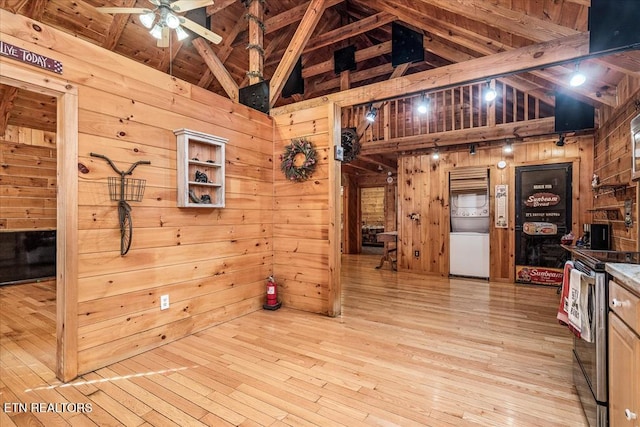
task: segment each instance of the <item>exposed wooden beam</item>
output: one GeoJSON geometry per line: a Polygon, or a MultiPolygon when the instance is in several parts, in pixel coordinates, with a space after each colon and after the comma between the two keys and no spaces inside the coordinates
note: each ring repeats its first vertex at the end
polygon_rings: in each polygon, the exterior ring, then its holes
{"type": "Polygon", "coordinates": [[[38,21],[42,21],[43,14],[46,6],[48,2],[47,0],[20,0],[12,7],[7,8],[14,13],[19,13],[30,18],[38,21]]]}
{"type": "Polygon", "coordinates": [[[523,11],[518,11],[503,7],[493,2],[482,0],[419,0],[430,5],[464,17],[487,26],[491,27],[535,41],[548,41],[577,34],[576,30],[544,20],[536,18],[523,11]]]}
{"type": "MultiPolygon", "coordinates": [[[[303,18],[306,11],[310,3],[310,1],[287,10],[287,11],[270,18],[265,21],[265,34],[269,34],[280,29],[299,21],[303,18]]],[[[344,0],[327,0],[325,4],[325,9],[344,2],[344,0]]]]}
{"type": "Polygon", "coordinates": [[[213,74],[219,82],[231,100],[238,103],[239,95],[239,90],[237,85],[224,65],[209,46],[208,42],[201,38],[197,38],[192,41],[193,45],[197,50],[213,74]]]}
{"type": "Polygon", "coordinates": [[[283,56],[270,81],[269,96],[269,104],[271,108],[278,99],[285,84],[298,59],[303,51],[305,46],[324,12],[326,0],[311,0],[309,6],[283,56]]]}
{"type": "MultiPolygon", "coordinates": [[[[221,63],[225,63],[233,50],[233,45],[232,47],[233,40],[237,35],[241,31],[245,28],[245,24],[244,20],[238,20],[232,29],[223,39],[222,43],[218,45],[217,56],[221,63]]],[[[198,87],[208,87],[212,82],[214,78],[213,74],[208,67],[201,77],[198,83],[198,87]]]]}
{"type": "MultiPolygon", "coordinates": [[[[117,14],[113,15],[113,19],[107,31],[105,39],[101,46],[108,50],[114,50],[119,40],[130,17],[130,14],[117,14]]],[[[136,2],[135,0],[127,0],[122,3],[121,7],[134,7],[136,2]]]]}
{"type": "Polygon", "coordinates": [[[381,12],[358,21],[341,27],[329,32],[323,34],[309,41],[304,49],[304,53],[308,53],[321,48],[349,38],[359,34],[365,33],[394,21],[398,18],[396,16],[385,12],[381,12]]]}
{"type": "Polygon", "coordinates": [[[365,86],[304,101],[296,104],[285,106],[270,110],[272,115],[286,114],[295,111],[325,104],[329,102],[337,102],[342,106],[346,106],[370,103],[377,100],[397,97],[401,95],[423,91],[431,91],[495,77],[518,73],[524,70],[540,68],[553,64],[586,58],[589,54],[589,37],[587,32],[543,43],[531,45],[521,48],[442,67],[412,74],[389,81],[376,83],[365,86]]]}
{"type": "MultiPolygon", "coordinates": [[[[364,61],[372,58],[391,53],[391,41],[387,41],[361,50],[356,50],[355,55],[355,59],[356,63],[364,61]]],[[[303,68],[302,74],[305,79],[318,75],[334,71],[334,63],[333,58],[329,60],[303,68]]]]}
{"type": "Polygon", "coordinates": [[[4,136],[8,125],[9,119],[14,103],[15,98],[17,97],[18,91],[17,87],[11,86],[4,86],[4,95],[0,103],[0,136],[4,136]]]}
{"type": "Polygon", "coordinates": [[[554,116],[547,118],[499,125],[488,127],[481,127],[413,136],[409,137],[397,138],[382,142],[369,142],[362,144],[361,155],[366,156],[374,154],[382,154],[415,151],[437,147],[501,140],[508,138],[523,138],[538,135],[547,135],[554,134],[555,122],[554,116]]]}
{"type": "Polygon", "coordinates": [[[210,16],[219,12],[237,2],[237,0],[216,0],[214,4],[206,8],[206,14],[210,16]]]}

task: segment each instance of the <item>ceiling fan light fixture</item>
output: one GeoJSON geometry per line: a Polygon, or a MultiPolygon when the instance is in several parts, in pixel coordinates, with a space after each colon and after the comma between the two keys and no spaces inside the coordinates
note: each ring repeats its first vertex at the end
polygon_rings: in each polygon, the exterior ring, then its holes
{"type": "Polygon", "coordinates": [[[164,21],[169,28],[174,29],[178,28],[180,24],[180,19],[175,14],[168,12],[164,18],[164,21]]]}
{"type": "Polygon", "coordinates": [[[162,28],[159,24],[155,24],[151,30],[149,32],[154,38],[158,40],[162,39],[162,28]]]}
{"type": "Polygon", "coordinates": [[[178,26],[175,30],[178,41],[182,41],[189,37],[189,34],[180,26],[178,26]]]}
{"type": "Polygon", "coordinates": [[[147,29],[151,29],[154,23],[156,14],[152,11],[150,11],[140,15],[139,19],[143,26],[147,28],[147,29]]]}

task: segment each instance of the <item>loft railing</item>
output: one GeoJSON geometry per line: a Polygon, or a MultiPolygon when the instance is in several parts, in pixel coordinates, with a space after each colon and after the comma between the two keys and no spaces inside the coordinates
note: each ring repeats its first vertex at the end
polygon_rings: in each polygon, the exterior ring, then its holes
{"type": "Polygon", "coordinates": [[[342,112],[343,127],[352,127],[358,129],[361,141],[386,141],[399,138],[468,129],[485,127],[544,118],[553,116],[554,106],[500,81],[495,81],[496,99],[491,102],[485,102],[483,96],[487,83],[472,84],[428,93],[424,95],[429,101],[428,111],[424,114],[418,113],[418,106],[423,100],[423,94],[416,94],[379,103],[379,107],[376,119],[373,123],[366,122],[364,118],[370,106],[357,106],[344,108],[342,112]]]}

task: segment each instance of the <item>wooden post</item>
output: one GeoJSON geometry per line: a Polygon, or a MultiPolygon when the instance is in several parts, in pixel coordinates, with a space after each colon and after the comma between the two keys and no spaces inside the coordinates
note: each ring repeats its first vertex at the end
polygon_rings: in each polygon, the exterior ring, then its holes
{"type": "Polygon", "coordinates": [[[263,43],[264,33],[263,29],[264,13],[263,3],[258,0],[253,0],[249,6],[249,84],[254,84],[262,81],[264,63],[263,50],[263,43]]]}

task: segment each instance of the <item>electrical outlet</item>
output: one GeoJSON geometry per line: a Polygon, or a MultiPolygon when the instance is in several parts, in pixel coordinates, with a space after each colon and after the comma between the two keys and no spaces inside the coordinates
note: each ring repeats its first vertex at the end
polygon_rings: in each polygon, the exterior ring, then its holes
{"type": "Polygon", "coordinates": [[[414,257],[419,258],[420,254],[420,251],[419,250],[415,250],[414,253],[414,257]]]}
{"type": "Polygon", "coordinates": [[[170,305],[169,300],[169,296],[168,294],[166,295],[162,295],[160,298],[160,309],[163,310],[168,309],[170,305]]]}

